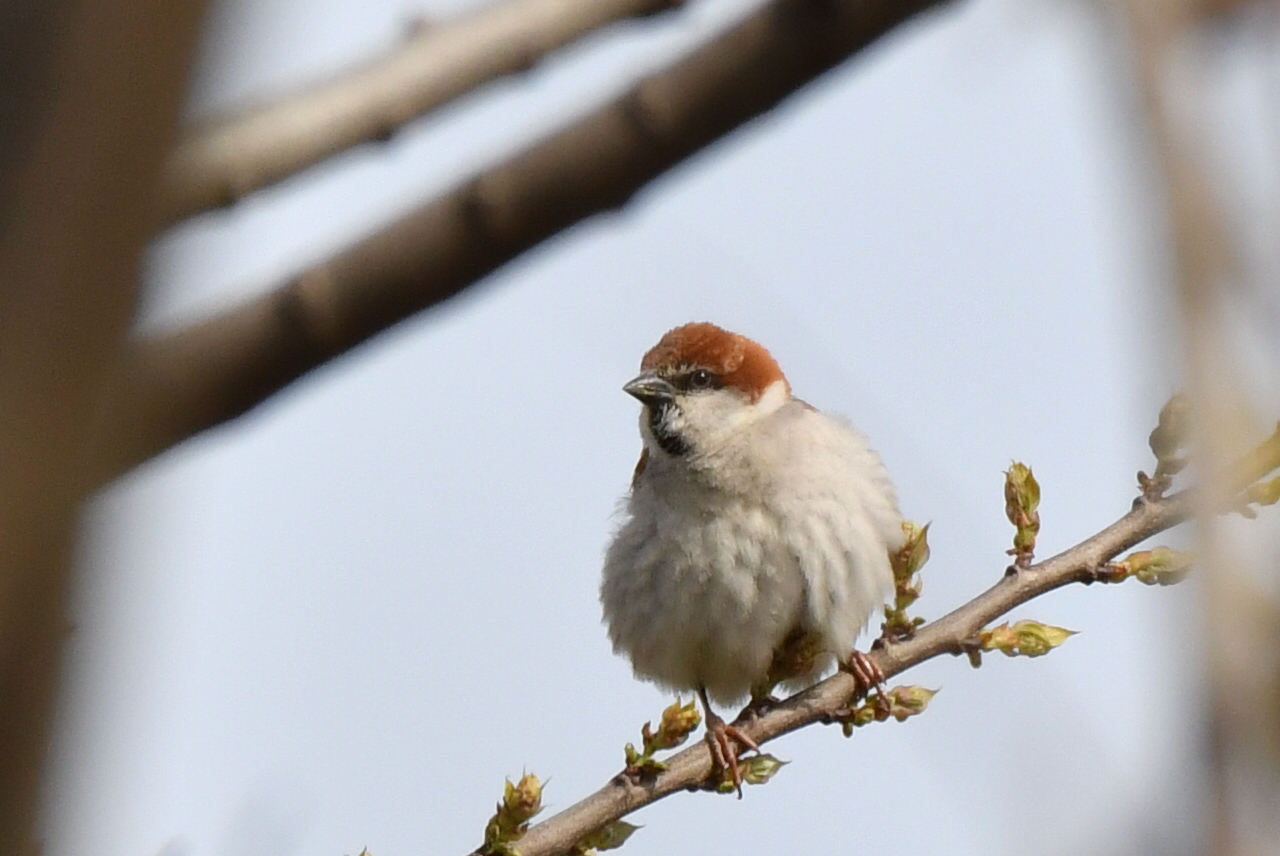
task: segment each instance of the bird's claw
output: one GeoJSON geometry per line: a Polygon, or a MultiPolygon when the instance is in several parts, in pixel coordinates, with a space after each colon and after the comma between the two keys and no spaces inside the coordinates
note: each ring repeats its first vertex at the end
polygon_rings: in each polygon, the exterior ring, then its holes
{"type": "Polygon", "coordinates": [[[759,745],[752,739],[734,725],[727,723],[717,715],[712,714],[707,717],[706,739],[712,756],[714,770],[722,775],[727,774],[732,782],[738,797],[742,797],[742,778],[738,762],[740,751],[753,750],[759,753],[759,745]]]}
{"type": "Polygon", "coordinates": [[[848,671],[854,676],[857,687],[856,694],[865,697],[873,687],[883,695],[885,691],[884,684],[886,677],[879,665],[866,654],[855,650],[849,656],[848,671]]]}

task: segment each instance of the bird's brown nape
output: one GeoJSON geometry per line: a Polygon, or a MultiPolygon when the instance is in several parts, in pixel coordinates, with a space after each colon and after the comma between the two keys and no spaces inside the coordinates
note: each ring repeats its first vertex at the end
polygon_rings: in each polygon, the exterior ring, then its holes
{"type": "Polygon", "coordinates": [[[706,322],[692,322],[668,331],[655,346],[646,353],[641,364],[642,371],[673,371],[680,368],[701,367],[714,372],[724,385],[742,392],[754,403],[770,385],[785,378],[779,366],[766,349],[754,341],[706,322]]]}

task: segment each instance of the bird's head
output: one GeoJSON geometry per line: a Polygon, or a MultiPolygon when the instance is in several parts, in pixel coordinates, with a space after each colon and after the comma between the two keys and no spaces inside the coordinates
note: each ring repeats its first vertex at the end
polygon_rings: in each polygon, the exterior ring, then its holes
{"type": "Polygon", "coordinates": [[[640,374],[622,387],[645,405],[640,428],[647,445],[674,457],[713,450],[727,438],[758,419],[778,409],[790,399],[790,389],[782,371],[766,349],[750,339],[707,323],[695,322],[671,330],[643,357],[640,374]]]}

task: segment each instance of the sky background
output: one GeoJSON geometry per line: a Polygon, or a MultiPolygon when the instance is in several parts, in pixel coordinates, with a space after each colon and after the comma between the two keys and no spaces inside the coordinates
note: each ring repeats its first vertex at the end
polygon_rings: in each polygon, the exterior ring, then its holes
{"type": "MultiPolygon", "coordinates": [[[[302,856],[464,854],[477,845],[506,777],[537,773],[549,814],[594,791],[621,767],[623,746],[672,699],[636,679],[609,647],[596,600],[601,560],[639,448],[636,403],[619,390],[663,331],[689,320],[710,320],[765,343],[807,402],[851,417],[886,459],[908,518],[934,524],[919,613],[934,619],[995,582],[1008,562],[1001,475],[1013,458],[1031,464],[1043,488],[1042,557],[1095,532],[1127,510],[1158,408],[1177,382],[1159,220],[1118,34],[1097,7],[1072,0],[971,0],[914,22],[646,189],[623,212],[584,223],[510,264],[459,298],[414,318],[310,375],[246,417],[164,454],[100,493],[86,517],[66,690],[46,818],[49,856],[302,856]]],[[[933,660],[904,679],[942,690],[923,717],[864,728],[846,741],[836,728],[812,727],[769,746],[791,765],[741,800],[685,793],[641,811],[625,854],[910,851],[941,854],[1190,852],[1196,849],[1201,792],[1194,776],[1201,711],[1194,582],[1178,588],[1078,587],[1048,595],[1014,613],[1082,631],[1046,659],[933,660]]],[[[608,97],[752,8],[745,0],[692,0],[684,11],[606,29],[521,76],[498,82],[405,128],[386,144],[360,147],[225,211],[203,215],[164,234],[149,253],[143,328],[176,327],[260,292],[608,97]]],[[[464,0],[227,0],[213,9],[193,87],[193,115],[288,92],[387,48],[415,17],[441,18],[473,6],[464,0]]]]}

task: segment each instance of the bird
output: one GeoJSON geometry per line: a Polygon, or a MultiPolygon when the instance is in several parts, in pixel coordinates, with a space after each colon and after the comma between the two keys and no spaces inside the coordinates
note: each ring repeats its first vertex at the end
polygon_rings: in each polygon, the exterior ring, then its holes
{"type": "Polygon", "coordinates": [[[903,519],[887,469],[864,435],[842,418],[827,415],[792,395],[790,384],[770,352],[755,341],[704,321],[671,328],[642,358],[639,374],[621,388],[643,404],[638,422],[643,445],[618,526],[605,553],[600,591],[604,622],[614,651],[629,658],[636,676],[676,692],[693,691],[702,703],[713,764],[741,792],[739,752],[759,749],[754,740],[716,714],[712,704],[765,701],[776,684],[795,690],[812,683],[837,663],[853,672],[864,692],[885,679],[872,660],[853,649],[857,636],[895,588],[890,556],[904,545],[903,519]]]}

